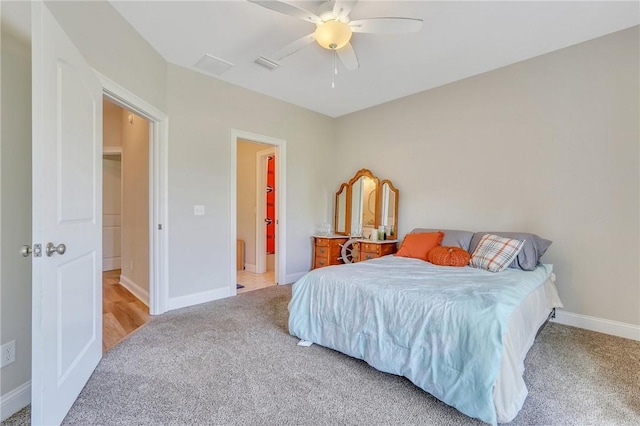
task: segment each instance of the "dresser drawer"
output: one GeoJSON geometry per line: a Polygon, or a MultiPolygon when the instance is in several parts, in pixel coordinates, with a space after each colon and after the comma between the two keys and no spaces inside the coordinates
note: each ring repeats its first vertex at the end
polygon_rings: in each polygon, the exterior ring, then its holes
{"type": "Polygon", "coordinates": [[[364,261],[395,253],[396,251],[396,242],[383,243],[371,243],[361,242],[360,247],[359,260],[364,261]]]}
{"type": "Polygon", "coordinates": [[[328,257],[330,252],[331,252],[331,248],[328,246],[326,246],[316,245],[315,250],[315,255],[316,257],[320,256],[324,256],[328,257]]]}
{"type": "Polygon", "coordinates": [[[331,245],[332,239],[326,238],[320,238],[316,237],[315,240],[315,246],[318,247],[328,247],[331,245]]]}
{"type": "Polygon", "coordinates": [[[360,245],[360,250],[361,252],[365,252],[379,254],[381,251],[381,246],[380,244],[368,243],[361,242],[360,245]]]}
{"type": "Polygon", "coordinates": [[[313,267],[314,269],[332,265],[342,264],[341,255],[342,244],[347,241],[348,237],[332,238],[314,237],[314,262],[313,267]]]}
{"type": "Polygon", "coordinates": [[[324,257],[320,257],[316,256],[314,262],[314,269],[321,268],[321,267],[330,266],[330,264],[328,258],[324,257]]]}

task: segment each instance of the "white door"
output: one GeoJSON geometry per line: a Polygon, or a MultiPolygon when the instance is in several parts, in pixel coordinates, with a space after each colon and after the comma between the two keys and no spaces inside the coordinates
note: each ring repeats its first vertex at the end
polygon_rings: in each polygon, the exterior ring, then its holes
{"type": "Polygon", "coordinates": [[[101,230],[101,204],[102,88],[94,73],[42,2],[35,2],[32,9],[33,147],[33,243],[42,245],[42,256],[33,258],[32,369],[32,424],[60,424],[102,357],[101,230]],[[58,248],[57,252],[46,249],[48,242],[58,248]],[[64,253],[60,244],[67,246],[64,253]]]}

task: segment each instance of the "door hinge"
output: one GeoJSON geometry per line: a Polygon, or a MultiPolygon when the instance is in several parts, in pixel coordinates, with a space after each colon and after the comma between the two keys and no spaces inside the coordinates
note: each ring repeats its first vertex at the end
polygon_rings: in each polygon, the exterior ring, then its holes
{"type": "Polygon", "coordinates": [[[163,229],[163,225],[162,224],[158,224],[158,228],[156,229],[161,230],[163,229]]]}
{"type": "Polygon", "coordinates": [[[32,256],[35,257],[41,257],[42,255],[42,244],[34,244],[32,252],[32,256]]]}

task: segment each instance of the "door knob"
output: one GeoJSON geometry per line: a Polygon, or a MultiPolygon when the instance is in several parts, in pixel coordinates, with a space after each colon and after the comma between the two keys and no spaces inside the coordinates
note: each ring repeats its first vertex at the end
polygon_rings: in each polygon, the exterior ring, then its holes
{"type": "Polygon", "coordinates": [[[53,244],[55,243],[49,242],[46,247],[46,255],[49,257],[53,256],[53,254],[58,253],[56,254],[62,255],[66,252],[66,248],[65,244],[60,243],[57,247],[53,244]]]}
{"type": "Polygon", "coordinates": [[[31,246],[27,245],[23,245],[20,250],[21,255],[24,257],[28,257],[32,252],[31,246]]]}

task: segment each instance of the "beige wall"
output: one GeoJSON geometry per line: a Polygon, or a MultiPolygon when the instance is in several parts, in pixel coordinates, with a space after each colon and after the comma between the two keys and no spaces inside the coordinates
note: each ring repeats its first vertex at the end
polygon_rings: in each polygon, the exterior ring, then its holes
{"type": "Polygon", "coordinates": [[[123,109],[121,114],[122,130],[122,178],[123,182],[122,195],[122,263],[121,282],[148,305],[149,281],[149,122],[143,118],[123,109]],[[129,116],[133,116],[133,124],[129,120],[129,116]]]}
{"type": "Polygon", "coordinates": [[[333,186],[360,168],[366,166],[378,175],[390,178],[399,190],[399,228],[401,236],[415,227],[439,227],[453,229],[530,231],[555,241],[542,260],[554,264],[558,289],[568,312],[640,325],[639,220],[639,33],[636,27],[497,70],[346,116],[337,120],[337,141],[341,149],[339,168],[343,173],[334,179],[333,186]]]}
{"type": "Polygon", "coordinates": [[[169,296],[173,298],[229,288],[229,263],[235,264],[235,254],[229,246],[231,217],[230,218],[231,128],[286,140],[287,162],[286,198],[286,274],[291,277],[309,270],[311,265],[311,236],[317,225],[330,219],[331,196],[335,191],[328,172],[335,144],[332,120],[327,117],[205,76],[173,65],[169,65],[167,101],[171,124],[169,132],[169,225],[169,296]],[[207,215],[194,217],[193,205],[205,205],[207,215]]]}
{"type": "Polygon", "coordinates": [[[121,269],[121,225],[122,213],[121,209],[122,191],[122,158],[121,154],[122,146],[122,108],[105,99],[103,103],[103,145],[105,149],[110,151],[114,148],[120,149],[120,155],[103,156],[103,202],[102,206],[103,222],[102,244],[103,266],[103,271],[121,269]]]}
{"type": "Polygon", "coordinates": [[[245,141],[238,141],[237,152],[237,216],[236,228],[237,238],[245,241],[245,267],[249,270],[256,267],[256,218],[257,214],[256,197],[256,153],[261,150],[267,149],[269,145],[258,144],[245,141]]]}
{"type": "Polygon", "coordinates": [[[105,246],[112,241],[119,244],[117,250],[120,254],[121,283],[144,302],[148,304],[149,284],[149,123],[146,119],[105,100],[103,119],[103,136],[109,140],[103,143],[105,147],[121,147],[122,153],[119,158],[103,160],[103,218],[104,222],[103,239],[103,257],[106,257],[107,250],[114,252],[115,248],[105,246]],[[114,230],[107,230],[108,224],[120,224],[118,238],[105,235],[114,230]]]}
{"type": "MultiPolygon", "coordinates": [[[[102,244],[102,253],[103,259],[102,270],[107,271],[121,268],[121,222],[122,216],[121,212],[122,164],[120,155],[108,155],[103,157],[103,198],[102,209],[103,221],[102,244]]],[[[106,120],[102,122],[106,126],[106,120]]]]}
{"type": "MultiPolygon", "coordinates": [[[[0,202],[2,206],[2,215],[0,220],[2,269],[0,279],[0,344],[16,340],[16,362],[2,368],[0,376],[0,395],[4,395],[29,381],[31,365],[31,258],[23,258],[19,253],[20,246],[31,243],[31,51],[30,46],[16,37],[2,24],[0,45],[1,65],[0,78],[1,92],[1,102],[0,189],[0,202]]],[[[3,4],[3,12],[7,14],[9,8],[21,7],[25,5],[3,4]]],[[[3,418],[8,413],[2,413],[3,418]]]]}
{"type": "Polygon", "coordinates": [[[122,148],[122,130],[123,126],[122,119],[122,108],[115,104],[105,99],[103,102],[103,147],[107,148],[122,148]]]}

